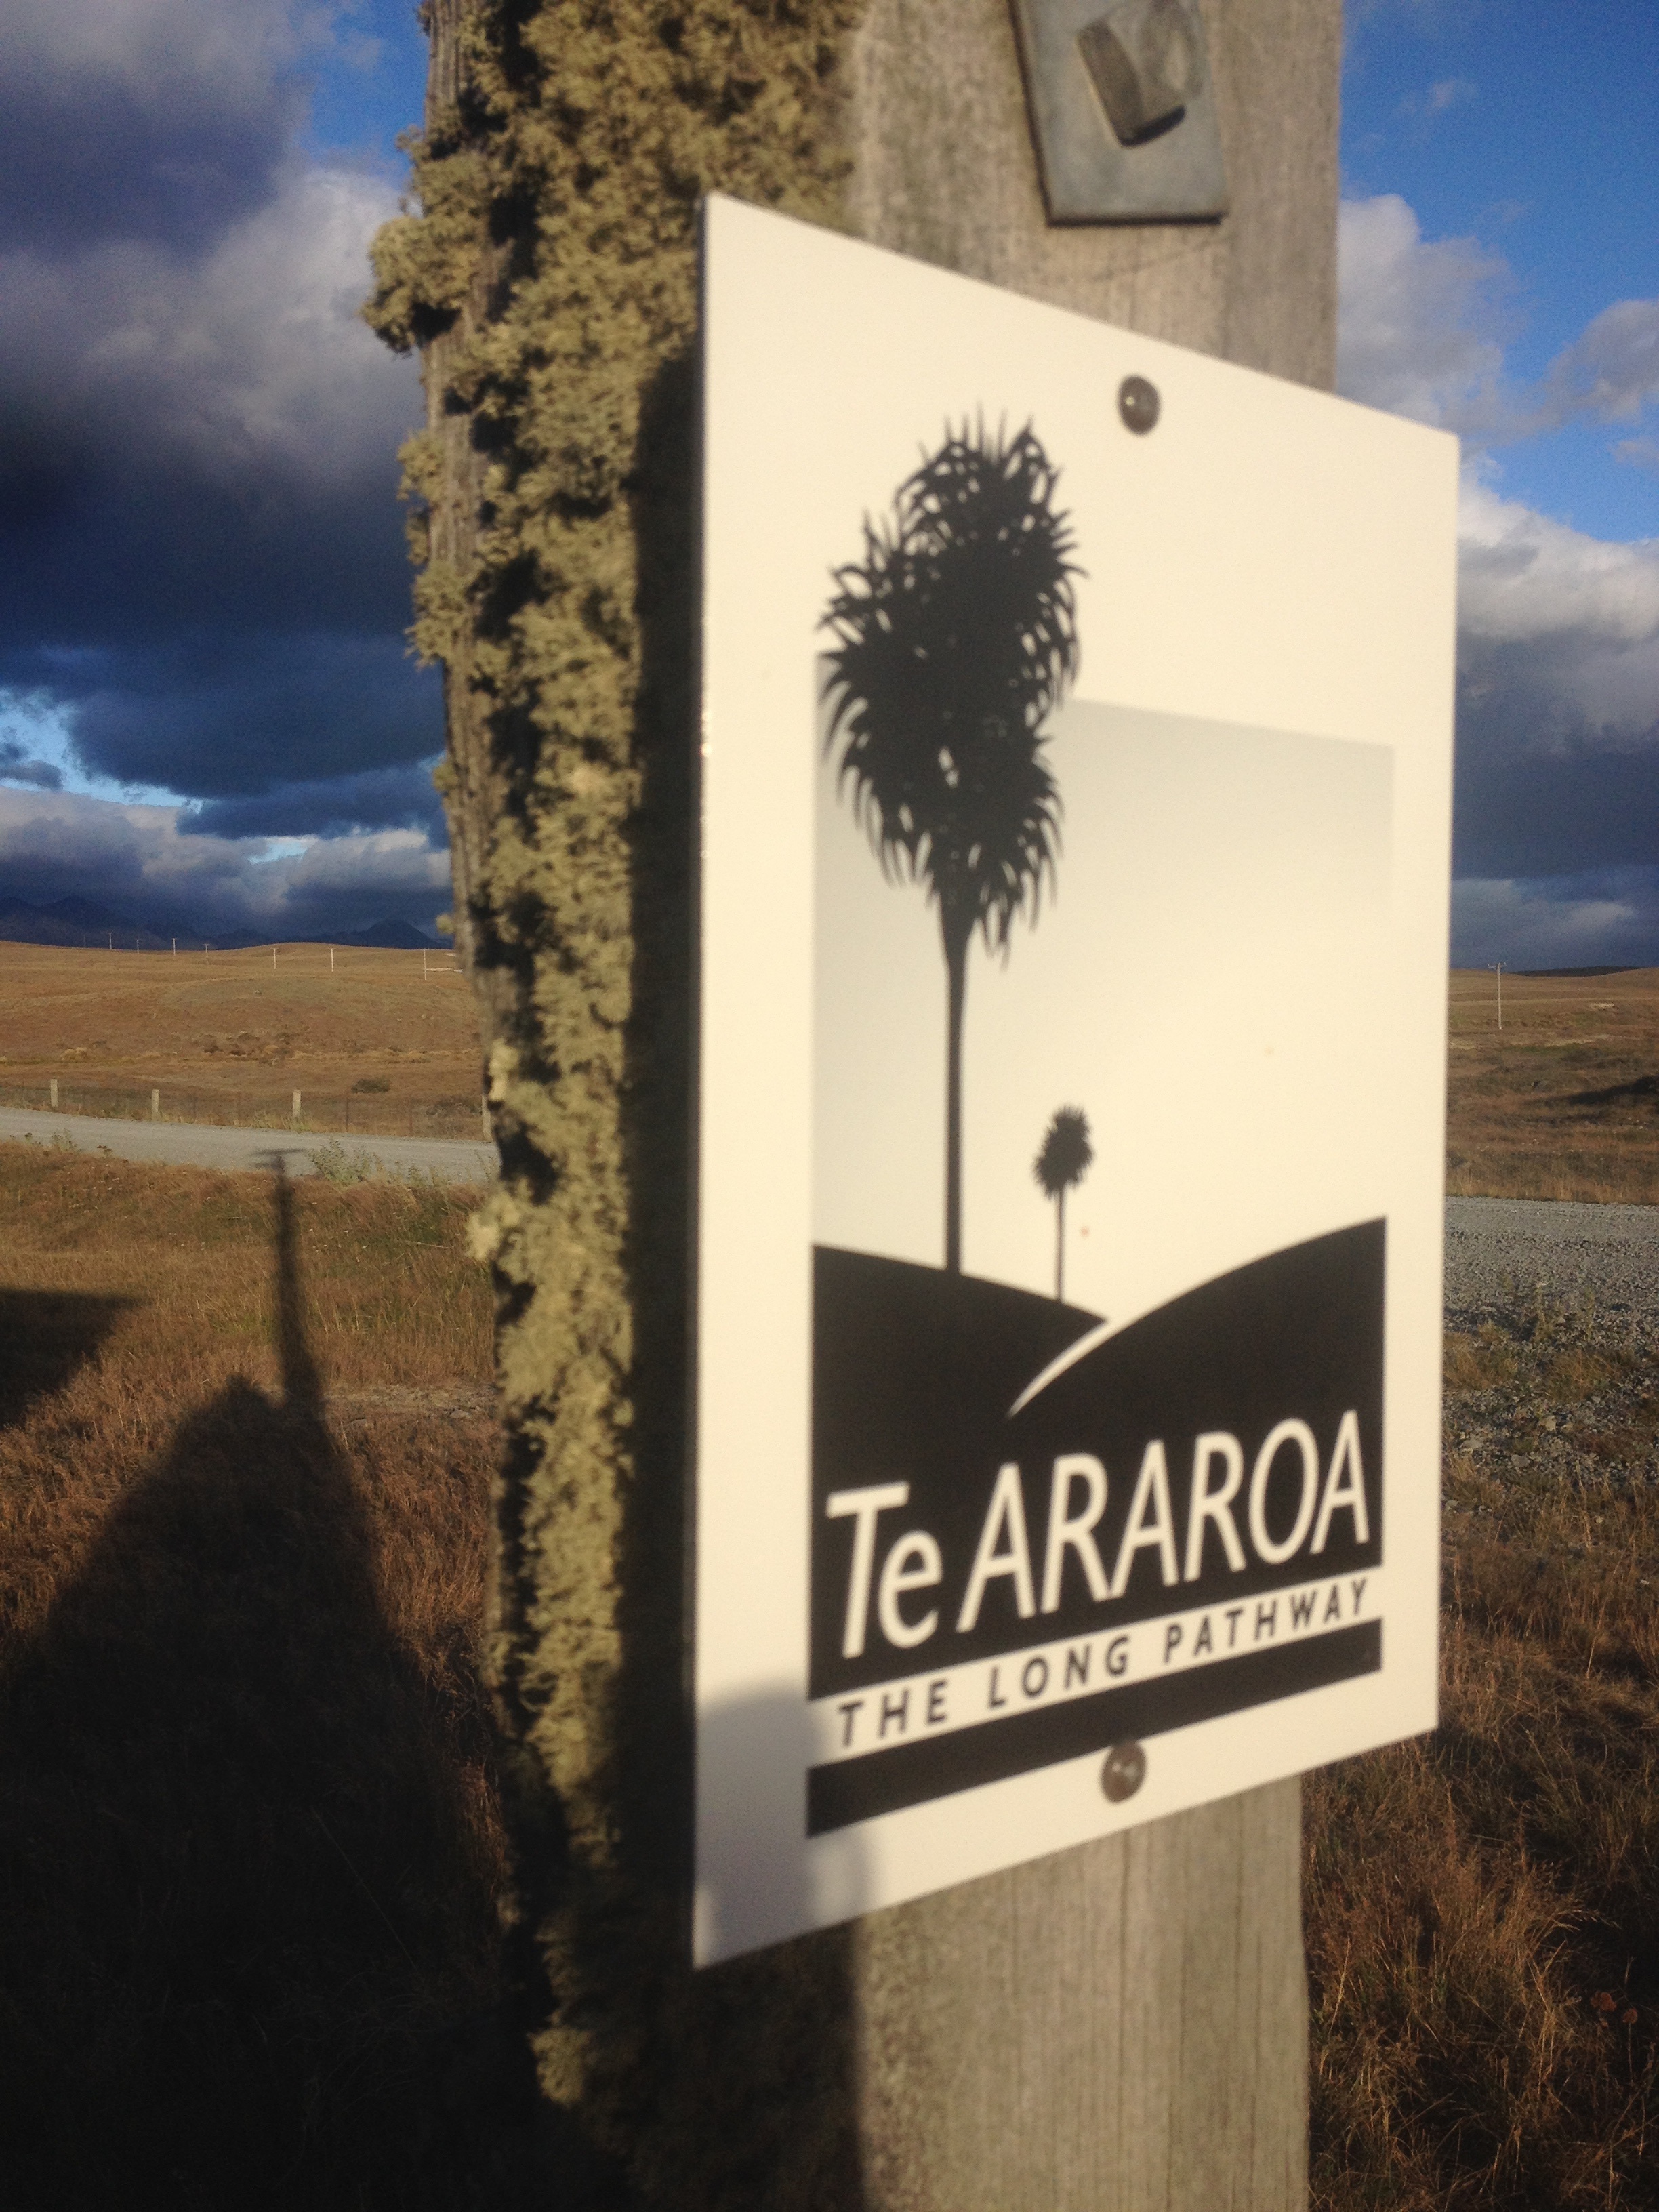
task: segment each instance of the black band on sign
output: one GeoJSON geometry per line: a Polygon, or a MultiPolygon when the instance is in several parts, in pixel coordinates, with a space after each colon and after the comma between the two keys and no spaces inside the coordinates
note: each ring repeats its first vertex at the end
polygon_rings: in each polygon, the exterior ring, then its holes
{"type": "Polygon", "coordinates": [[[1146,1737],[1381,1670],[1382,1625],[1378,1620],[1144,1682],[1126,1686],[812,1769],[807,1778],[807,1833],[814,1836],[957,1792],[1099,1751],[1123,1739],[1146,1737]]]}

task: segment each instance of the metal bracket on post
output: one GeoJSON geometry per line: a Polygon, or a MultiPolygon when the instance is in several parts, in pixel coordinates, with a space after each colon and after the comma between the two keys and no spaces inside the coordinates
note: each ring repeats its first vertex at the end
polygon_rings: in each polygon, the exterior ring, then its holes
{"type": "Polygon", "coordinates": [[[1192,0],[1012,0],[1038,164],[1051,224],[1214,220],[1228,211],[1227,189],[1203,30],[1192,0]]]}

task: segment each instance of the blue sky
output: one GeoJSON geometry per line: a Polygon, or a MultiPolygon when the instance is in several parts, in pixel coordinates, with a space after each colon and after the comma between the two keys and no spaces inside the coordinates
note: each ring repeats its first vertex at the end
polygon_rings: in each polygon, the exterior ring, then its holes
{"type": "MultiPolygon", "coordinates": [[[[1616,301],[1659,296],[1659,8],[1644,0],[1361,0],[1352,9],[1344,87],[1343,174],[1346,198],[1401,195],[1430,239],[1472,239],[1492,264],[1488,295],[1508,376],[1521,386],[1535,385],[1598,314],[1616,301]]],[[[1505,492],[1596,536],[1629,539],[1659,532],[1659,472],[1618,460],[1613,449],[1632,430],[1581,422],[1549,434],[1494,447],[1505,492]]]]}
{"type": "MultiPolygon", "coordinates": [[[[427,925],[448,902],[441,822],[429,774],[441,738],[438,682],[407,657],[409,601],[394,453],[420,410],[415,368],[385,353],[358,319],[368,238],[397,204],[405,168],[395,139],[420,116],[425,44],[404,0],[1,0],[0,7],[0,897],[99,896],[146,920],[173,913],[213,930],[343,931],[392,914],[427,925]]],[[[1349,0],[1344,137],[1342,387],[1352,397],[1455,429],[1465,449],[1454,957],[1522,966],[1659,959],[1659,9],[1650,0],[1349,0]]]]}
{"type": "Polygon", "coordinates": [[[399,135],[421,120],[426,77],[428,45],[418,26],[414,0],[360,0],[344,15],[337,48],[317,58],[307,72],[313,89],[310,112],[301,134],[302,143],[313,154],[359,160],[380,167],[401,181],[407,167],[395,144],[399,135]]]}
{"type": "Polygon", "coordinates": [[[1659,962],[1659,10],[1635,1],[1353,0],[1344,90],[1340,385],[1351,396],[1456,430],[1464,451],[1453,958],[1471,964],[1501,959],[1519,966],[1659,962]]]}

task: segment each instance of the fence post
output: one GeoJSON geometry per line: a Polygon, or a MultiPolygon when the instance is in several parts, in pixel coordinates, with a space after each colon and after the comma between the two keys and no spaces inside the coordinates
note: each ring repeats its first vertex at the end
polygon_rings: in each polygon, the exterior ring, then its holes
{"type": "Polygon", "coordinates": [[[1054,228],[1045,219],[1008,0],[836,0],[790,11],[710,5],[708,37],[670,58],[641,15],[428,0],[434,63],[417,184],[427,213],[391,224],[377,245],[377,325],[402,347],[422,339],[428,427],[421,476],[444,609],[416,632],[447,665],[447,783],[459,944],[477,989],[508,1166],[477,1227],[506,1287],[497,1353],[509,1431],[492,1662],[514,1747],[522,1927],[545,1969],[534,2048],[570,2154],[570,2203],[833,2205],[901,2212],[1291,2212],[1306,2196],[1306,1993],[1299,1917],[1299,1785],[1279,1784],[692,1976],[684,1955],[682,1690],[686,1186],[686,772],[693,726],[695,198],[704,188],[775,206],[1009,289],[1267,371],[1328,386],[1334,372],[1340,0],[1202,0],[1233,210],[1220,223],[1054,228]],[[468,627],[520,553],[536,544],[544,604],[507,640],[468,627]],[[588,161],[634,219],[607,234],[567,216],[588,161]],[[555,44],[593,97],[565,112],[518,58],[555,44]],[[495,451],[538,455],[534,494],[485,490],[479,409],[495,451]],[[616,640],[608,659],[568,645],[566,606],[599,596],[616,640]],[[509,757],[489,714],[509,687],[535,740],[509,757]],[[541,226],[504,245],[490,213],[527,200],[541,226]],[[537,396],[548,346],[572,349],[556,403],[537,396]],[[766,100],[731,106],[738,61],[766,100]],[[685,105],[661,121],[665,71],[685,105]],[[569,509],[547,535],[550,491],[569,509]]]}
{"type": "Polygon", "coordinates": [[[292,1118],[294,1125],[297,1127],[301,1121],[301,1091],[296,1088],[292,1093],[292,1118]]]}
{"type": "Polygon", "coordinates": [[[160,1121],[161,1118],[161,1097],[159,1086],[152,1089],[151,1102],[151,1119],[155,1121],[160,1121]]]}
{"type": "Polygon", "coordinates": [[[58,1079],[53,1078],[50,1079],[50,1109],[55,1112],[58,1109],[58,1079]]]}

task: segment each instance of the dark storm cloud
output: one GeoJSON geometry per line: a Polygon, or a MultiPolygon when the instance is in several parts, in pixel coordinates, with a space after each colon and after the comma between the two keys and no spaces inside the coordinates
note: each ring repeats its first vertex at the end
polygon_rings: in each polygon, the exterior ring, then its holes
{"type": "Polygon", "coordinates": [[[392,203],[387,187],[350,173],[294,169],[270,203],[201,256],[182,258],[143,243],[116,242],[51,264],[14,256],[3,264],[8,311],[0,329],[0,526],[7,534],[3,619],[9,634],[133,631],[167,617],[212,620],[258,606],[277,623],[332,610],[341,623],[406,619],[407,591],[396,495],[395,447],[418,411],[413,369],[385,353],[356,315],[366,283],[365,241],[392,203]]]}
{"type": "MultiPolygon", "coordinates": [[[[305,788],[337,775],[355,779],[365,795],[374,786],[363,777],[432,757],[442,746],[441,700],[434,674],[413,665],[401,636],[298,633],[286,636],[208,632],[154,647],[15,657],[15,680],[38,694],[47,689],[69,714],[78,754],[89,769],[117,783],[171,788],[197,799],[216,800],[305,788]]],[[[314,823],[283,830],[273,822],[262,825],[272,834],[304,834],[314,823]]],[[[385,793],[404,805],[404,786],[386,782],[385,793]]]]}
{"type": "Polygon", "coordinates": [[[201,253],[182,255],[144,241],[107,240],[59,258],[0,256],[7,312],[0,321],[0,645],[108,643],[179,628],[395,629],[408,622],[408,580],[397,493],[396,447],[419,415],[416,371],[382,349],[356,313],[368,284],[367,240],[395,204],[391,187],[368,176],[290,165],[262,206],[201,253]]]}
{"type": "MultiPolygon", "coordinates": [[[[414,365],[390,356],[360,320],[369,238],[397,204],[392,185],[360,169],[302,160],[294,143],[305,101],[296,75],[351,14],[343,0],[0,0],[0,702],[48,709],[89,773],[196,798],[197,853],[216,807],[234,805],[240,830],[306,836],[335,825],[441,828],[423,770],[442,740],[438,682],[407,660],[408,581],[395,450],[420,413],[414,365]]],[[[37,761],[14,716],[10,781],[37,761]]]]}
{"type": "MultiPolygon", "coordinates": [[[[303,92],[290,73],[311,39],[288,0],[0,0],[0,248],[54,252],[83,240],[123,234],[192,245],[212,236],[258,204],[303,112],[303,92]]],[[[326,36],[326,9],[316,10],[316,30],[326,36]]]]}
{"type": "Polygon", "coordinates": [[[1538,878],[1659,864],[1659,544],[1610,544],[1590,538],[1474,483],[1466,487],[1462,509],[1455,872],[1461,876],[1538,878]]]}
{"type": "Polygon", "coordinates": [[[331,837],[370,828],[402,827],[421,830],[435,845],[442,842],[443,824],[441,804],[427,766],[366,772],[317,781],[285,784],[255,796],[218,799],[181,810],[177,821],[181,833],[235,839],[280,836],[331,837]]]}
{"type": "Polygon", "coordinates": [[[1490,966],[1500,961],[1506,969],[1544,969],[1572,966],[1648,966],[1659,964],[1659,867],[1635,867],[1540,878],[1468,877],[1453,884],[1451,964],[1461,967],[1490,966]]]}
{"type": "Polygon", "coordinates": [[[1495,750],[1478,751],[1468,741],[1461,744],[1457,769],[1454,869],[1459,877],[1534,878],[1632,866],[1659,866],[1659,744],[1648,749],[1512,758],[1495,750]]]}
{"type": "Polygon", "coordinates": [[[62,786],[62,773],[56,766],[41,758],[31,756],[25,744],[16,738],[0,735],[0,781],[54,791],[62,786]]]}

